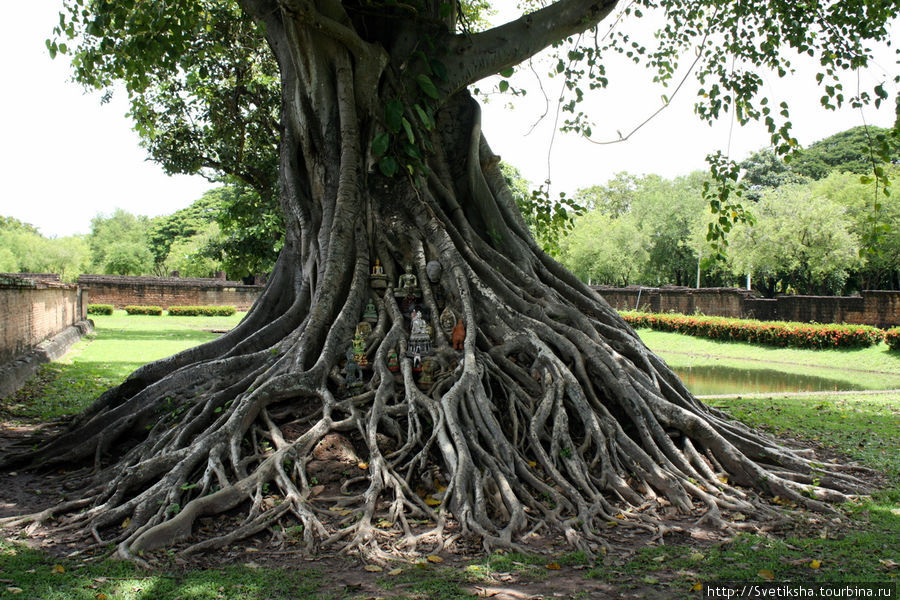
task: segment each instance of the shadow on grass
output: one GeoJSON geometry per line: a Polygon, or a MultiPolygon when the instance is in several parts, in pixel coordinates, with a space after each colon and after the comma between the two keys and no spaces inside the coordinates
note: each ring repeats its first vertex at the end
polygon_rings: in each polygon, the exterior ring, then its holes
{"type": "Polygon", "coordinates": [[[7,595],[1,597],[40,598],[44,600],[95,600],[102,598],[122,600],[207,600],[226,598],[230,600],[283,600],[300,598],[314,600],[334,598],[329,592],[319,593],[323,577],[314,569],[256,569],[248,567],[233,567],[175,572],[141,570],[132,564],[109,560],[94,563],[72,558],[55,558],[43,552],[7,542],[0,542],[0,566],[7,595]]]}
{"type": "Polygon", "coordinates": [[[149,330],[130,330],[114,328],[110,328],[100,331],[103,341],[130,342],[157,341],[167,341],[176,340],[198,344],[215,339],[221,334],[206,331],[199,329],[180,328],[149,330]]]}

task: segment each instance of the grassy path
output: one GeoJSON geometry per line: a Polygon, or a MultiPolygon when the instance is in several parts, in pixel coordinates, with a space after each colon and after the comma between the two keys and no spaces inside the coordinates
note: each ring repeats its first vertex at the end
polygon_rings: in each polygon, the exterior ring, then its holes
{"type": "Polygon", "coordinates": [[[230,317],[181,317],[128,315],[123,311],[116,311],[112,316],[91,315],[96,327],[93,334],[76,343],[63,358],[47,365],[4,405],[0,405],[0,410],[8,416],[46,420],[76,413],[107,389],[119,384],[132,372],[142,365],[219,337],[221,331],[233,328],[246,313],[238,313],[230,317]]]}

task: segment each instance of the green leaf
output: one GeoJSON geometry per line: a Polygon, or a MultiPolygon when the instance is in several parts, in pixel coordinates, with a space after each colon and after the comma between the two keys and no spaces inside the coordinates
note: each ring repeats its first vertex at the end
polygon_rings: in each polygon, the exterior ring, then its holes
{"type": "Polygon", "coordinates": [[[376,157],[384,155],[389,147],[390,139],[390,135],[387,133],[380,133],[373,139],[371,148],[373,153],[376,157]]]}
{"type": "Polygon", "coordinates": [[[510,67],[499,72],[499,73],[502,77],[507,78],[512,76],[514,72],[514,68],[510,67]]]}
{"type": "Polygon", "coordinates": [[[384,156],[379,162],[379,168],[382,173],[387,177],[392,177],[398,172],[399,166],[397,162],[394,158],[389,156],[384,156]]]}
{"type": "Polygon", "coordinates": [[[509,82],[505,80],[501,80],[499,84],[499,88],[500,92],[506,92],[509,88],[509,82]]]}
{"type": "Polygon", "coordinates": [[[436,78],[441,81],[447,81],[448,76],[447,73],[447,69],[445,64],[439,60],[435,59],[431,59],[429,62],[432,70],[436,78]]]}
{"type": "Polygon", "coordinates": [[[416,145],[409,143],[403,142],[403,148],[404,152],[409,156],[413,158],[421,160],[422,156],[420,149],[416,145]]]}
{"type": "Polygon", "coordinates": [[[433,129],[435,124],[433,118],[418,104],[414,105],[414,109],[416,113],[426,130],[429,130],[433,129]]]}
{"type": "Polygon", "coordinates": [[[418,74],[415,79],[420,89],[428,96],[434,99],[439,99],[439,94],[437,88],[429,77],[424,74],[418,74]]]}
{"type": "Polygon", "coordinates": [[[391,133],[399,133],[402,127],[403,104],[399,100],[393,99],[386,102],[385,107],[385,113],[386,125],[391,133]]]}
{"type": "Polygon", "coordinates": [[[415,144],[415,138],[410,122],[404,117],[402,120],[402,125],[405,132],[408,140],[410,144],[415,144]]]}

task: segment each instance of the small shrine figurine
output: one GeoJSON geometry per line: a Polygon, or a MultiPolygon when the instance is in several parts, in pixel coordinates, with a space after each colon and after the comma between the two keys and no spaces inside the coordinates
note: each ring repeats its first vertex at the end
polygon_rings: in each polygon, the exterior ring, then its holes
{"type": "Polygon", "coordinates": [[[388,279],[381,264],[379,259],[375,258],[375,263],[371,270],[370,279],[370,288],[377,290],[384,290],[387,286],[388,279]]]}
{"type": "Polygon", "coordinates": [[[435,260],[431,260],[426,265],[426,274],[430,282],[434,283],[438,283],[440,279],[442,272],[442,266],[440,262],[435,260]]]}
{"type": "Polygon", "coordinates": [[[448,338],[452,336],[452,331],[457,320],[456,316],[449,306],[444,308],[439,318],[441,330],[445,333],[448,338]]]}
{"type": "Polygon", "coordinates": [[[417,373],[421,372],[422,368],[422,359],[420,353],[415,353],[412,357],[412,367],[413,371],[417,373]]]}
{"type": "Polygon", "coordinates": [[[371,298],[370,298],[365,308],[363,316],[363,321],[371,323],[377,323],[378,319],[378,314],[374,304],[371,298]]]}
{"type": "Polygon", "coordinates": [[[357,361],[355,359],[354,353],[352,349],[347,349],[346,358],[347,358],[345,367],[346,375],[345,381],[348,388],[358,387],[362,385],[362,380],[357,361]]]}
{"type": "Polygon", "coordinates": [[[395,289],[394,294],[397,297],[403,297],[407,296],[420,297],[421,293],[418,287],[418,279],[412,272],[412,264],[406,264],[404,273],[398,279],[397,289],[395,289]]]}
{"type": "Polygon", "coordinates": [[[387,360],[387,369],[393,373],[399,372],[400,368],[397,352],[392,350],[388,355],[387,360]]]}
{"type": "Polygon", "coordinates": [[[466,329],[462,318],[459,318],[452,332],[452,343],[454,350],[462,350],[466,334],[466,329]]]}
{"type": "Polygon", "coordinates": [[[422,367],[421,374],[417,382],[417,385],[421,390],[426,391],[430,389],[434,382],[433,374],[434,364],[432,360],[428,359],[423,362],[422,367]]]}
{"type": "Polygon", "coordinates": [[[355,335],[360,335],[364,340],[368,340],[368,339],[372,332],[372,324],[366,321],[358,323],[355,331],[355,335]]]}
{"type": "Polygon", "coordinates": [[[355,363],[361,368],[365,368],[369,366],[365,351],[365,338],[359,327],[358,328],[352,342],[352,353],[355,363]]]}
{"type": "Polygon", "coordinates": [[[411,314],[411,328],[407,353],[408,356],[413,357],[417,355],[430,355],[432,352],[432,346],[431,337],[428,331],[426,323],[423,318],[421,310],[414,310],[411,314]]]}

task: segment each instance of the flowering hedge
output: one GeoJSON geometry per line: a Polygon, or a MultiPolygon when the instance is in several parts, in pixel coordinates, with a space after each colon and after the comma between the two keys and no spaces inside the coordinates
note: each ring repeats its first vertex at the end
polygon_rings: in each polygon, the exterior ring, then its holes
{"type": "Polygon", "coordinates": [[[900,327],[895,327],[890,329],[885,332],[885,342],[887,343],[891,350],[900,351],[900,327]]]}
{"type": "Polygon", "coordinates": [[[132,315],[152,315],[157,316],[162,315],[163,309],[158,306],[145,306],[131,305],[123,307],[127,314],[132,315]]]}
{"type": "Polygon", "coordinates": [[[170,316],[230,316],[236,313],[236,309],[234,306],[171,306],[167,309],[170,316]]]}
{"type": "Polygon", "coordinates": [[[649,328],[662,331],[668,331],[726,341],[739,341],[784,347],[821,348],[852,348],[867,347],[877,344],[884,339],[885,333],[877,328],[863,325],[813,324],[790,322],[771,322],[702,316],[691,316],[676,314],[659,314],[635,312],[622,312],[622,317],[635,328],[649,328]]]}

